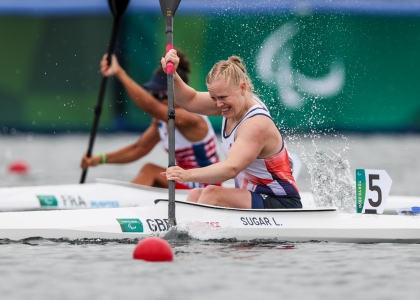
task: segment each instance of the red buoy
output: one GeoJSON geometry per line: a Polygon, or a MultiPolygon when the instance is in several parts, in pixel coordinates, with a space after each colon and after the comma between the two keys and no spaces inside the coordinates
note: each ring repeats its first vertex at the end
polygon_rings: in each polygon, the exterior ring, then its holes
{"type": "Polygon", "coordinates": [[[133,255],[133,259],[139,259],[152,262],[156,262],[173,261],[173,254],[172,249],[169,243],[165,240],[161,238],[157,237],[150,237],[144,239],[139,242],[134,250],[133,255]]]}
{"type": "Polygon", "coordinates": [[[27,174],[29,170],[29,165],[22,161],[16,161],[14,162],[13,162],[9,165],[8,170],[10,173],[21,174],[27,174]]]}

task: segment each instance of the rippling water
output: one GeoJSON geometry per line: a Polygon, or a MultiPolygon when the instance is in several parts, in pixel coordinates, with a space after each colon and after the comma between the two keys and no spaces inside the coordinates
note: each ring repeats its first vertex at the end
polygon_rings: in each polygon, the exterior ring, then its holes
{"type": "Polygon", "coordinates": [[[281,299],[363,299],[418,299],[417,276],[420,265],[419,245],[381,244],[352,244],[318,243],[282,244],[274,243],[230,243],[187,241],[172,245],[176,259],[171,263],[150,263],[131,259],[134,244],[123,244],[112,242],[105,244],[88,244],[74,245],[64,242],[52,242],[41,240],[18,244],[6,244],[0,246],[0,269],[2,276],[1,294],[3,299],[59,299],[227,299],[252,299],[272,297],[281,299]]]}
{"type": "MultiPolygon", "coordinates": [[[[255,299],[259,298],[292,299],[418,299],[417,275],[420,264],[420,245],[390,244],[291,243],[267,242],[199,241],[185,238],[177,241],[171,241],[175,256],[173,263],[149,263],[132,259],[132,254],[137,241],[112,241],[92,240],[75,242],[66,240],[50,241],[42,239],[32,239],[18,242],[0,241],[0,299],[169,299],[255,299]]],[[[343,175],[343,182],[336,182],[330,189],[339,190],[351,186],[355,168],[385,169],[393,180],[391,194],[420,196],[419,174],[420,166],[420,137],[415,135],[357,136],[340,136],[316,139],[297,137],[291,138],[288,142],[290,150],[299,155],[304,163],[298,181],[301,191],[309,191],[319,183],[318,176],[322,167],[331,173],[343,175]],[[345,166],[341,173],[336,170],[341,161],[345,166]]],[[[34,136],[33,135],[0,136],[0,186],[15,186],[78,183],[81,173],[79,168],[80,156],[87,149],[88,137],[84,135],[34,136]],[[11,175],[7,170],[8,163],[22,159],[31,167],[28,176],[11,175]]],[[[90,169],[87,182],[99,177],[129,181],[146,160],[161,161],[163,166],[167,164],[167,155],[157,147],[148,157],[137,163],[118,167],[108,165],[90,169]]],[[[138,138],[134,135],[98,136],[94,152],[110,151],[138,138]]]]}

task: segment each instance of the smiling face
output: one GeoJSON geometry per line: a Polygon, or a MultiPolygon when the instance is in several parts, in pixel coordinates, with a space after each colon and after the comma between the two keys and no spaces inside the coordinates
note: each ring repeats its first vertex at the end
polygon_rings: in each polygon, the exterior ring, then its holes
{"type": "Polygon", "coordinates": [[[221,109],[221,115],[227,119],[241,119],[247,110],[246,87],[245,83],[242,83],[238,86],[231,84],[224,79],[225,78],[220,77],[211,82],[207,86],[210,96],[213,100],[215,105],[221,109]]]}

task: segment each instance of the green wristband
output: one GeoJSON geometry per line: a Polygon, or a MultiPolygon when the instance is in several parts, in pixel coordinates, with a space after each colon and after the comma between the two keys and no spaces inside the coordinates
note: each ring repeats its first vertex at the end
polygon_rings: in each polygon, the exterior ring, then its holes
{"type": "Polygon", "coordinates": [[[101,158],[101,164],[105,164],[106,162],[106,154],[104,153],[102,153],[100,154],[101,158]]]}

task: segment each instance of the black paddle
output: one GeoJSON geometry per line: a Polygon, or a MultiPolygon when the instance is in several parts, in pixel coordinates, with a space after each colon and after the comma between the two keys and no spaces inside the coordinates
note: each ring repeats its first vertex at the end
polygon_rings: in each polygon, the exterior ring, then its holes
{"type": "MultiPolygon", "coordinates": [[[[174,100],[174,72],[175,72],[173,63],[169,62],[166,67],[167,73],[168,103],[168,150],[169,158],[168,167],[175,166],[175,131],[174,123],[175,119],[174,100]]],[[[163,16],[165,20],[166,28],[166,53],[173,48],[173,18],[181,0],[159,0],[163,16]]],[[[175,211],[175,181],[169,180],[169,187],[168,194],[169,192],[168,215],[168,222],[171,227],[176,226],[175,211]]]]}
{"type": "MultiPolygon", "coordinates": [[[[111,66],[111,61],[112,55],[114,51],[115,46],[120,23],[120,17],[122,16],[128,5],[129,0],[108,0],[109,7],[114,17],[111,37],[110,42],[108,48],[107,57],[108,65],[111,66]]],[[[94,112],[94,121],[91,130],[89,144],[87,152],[87,157],[90,157],[92,155],[92,151],[95,138],[97,134],[100,117],[102,111],[102,107],[106,88],[108,77],[104,76],[103,75],[101,83],[98,100],[94,112]]],[[[87,173],[87,167],[82,173],[80,183],[84,183],[87,173]]]]}

